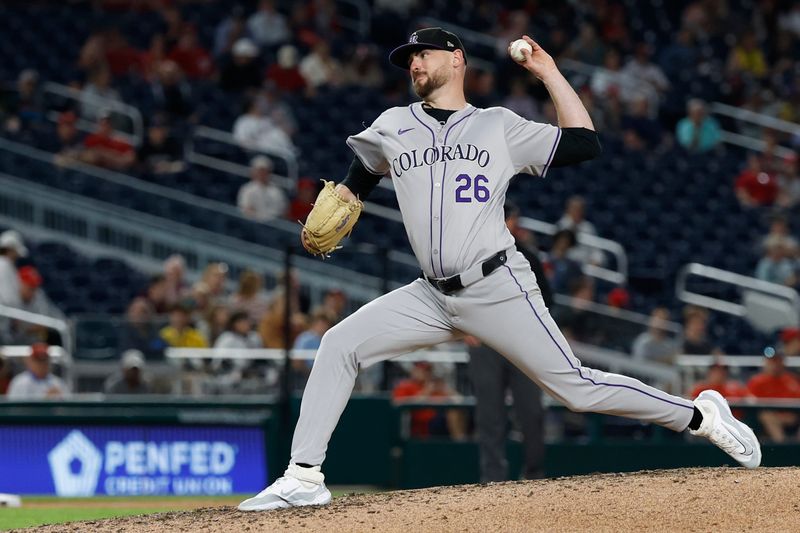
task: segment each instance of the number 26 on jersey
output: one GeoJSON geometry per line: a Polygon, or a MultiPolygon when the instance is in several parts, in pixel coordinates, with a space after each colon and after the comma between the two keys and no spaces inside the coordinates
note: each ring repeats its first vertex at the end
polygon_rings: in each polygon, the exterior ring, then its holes
{"type": "Polygon", "coordinates": [[[490,196],[490,191],[486,186],[488,183],[488,178],[481,174],[477,175],[473,178],[466,174],[460,174],[455,179],[456,183],[460,184],[455,190],[455,201],[458,203],[470,203],[474,200],[483,203],[489,200],[490,196]]]}

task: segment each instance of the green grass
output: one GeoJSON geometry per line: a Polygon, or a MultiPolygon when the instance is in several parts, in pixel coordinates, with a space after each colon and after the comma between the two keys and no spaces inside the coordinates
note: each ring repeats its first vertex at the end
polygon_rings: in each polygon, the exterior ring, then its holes
{"type": "MultiPolygon", "coordinates": [[[[196,501],[199,507],[215,505],[236,505],[248,495],[188,497],[168,496],[67,498],[32,496],[22,496],[22,508],[0,508],[0,531],[49,524],[56,524],[74,521],[89,520],[166,512],[183,508],[177,506],[173,509],[162,503],[171,499],[184,501],[189,500],[196,501]],[[112,507],[103,507],[110,502],[127,503],[131,506],[112,507]],[[32,503],[53,505],[51,507],[25,507],[32,503]],[[152,502],[160,502],[160,506],[147,505],[152,502]]],[[[377,489],[370,487],[340,487],[331,490],[334,497],[355,493],[377,492],[377,489]]]]}

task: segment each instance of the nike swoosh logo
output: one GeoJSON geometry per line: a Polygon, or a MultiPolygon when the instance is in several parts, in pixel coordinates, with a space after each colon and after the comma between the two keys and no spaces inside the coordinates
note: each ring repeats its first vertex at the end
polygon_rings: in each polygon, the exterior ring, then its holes
{"type": "Polygon", "coordinates": [[[413,128],[403,129],[398,129],[398,135],[402,135],[407,132],[412,130],[416,128],[411,127],[413,128]]]}

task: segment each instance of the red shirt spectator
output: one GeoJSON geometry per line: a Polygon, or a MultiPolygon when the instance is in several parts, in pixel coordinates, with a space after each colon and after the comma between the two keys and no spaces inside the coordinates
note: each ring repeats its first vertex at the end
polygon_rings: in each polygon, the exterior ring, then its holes
{"type": "Polygon", "coordinates": [[[737,178],[735,186],[737,196],[742,204],[742,205],[751,207],[772,205],[775,201],[779,191],[779,187],[777,179],[774,175],[767,172],[762,169],[760,159],[755,155],[751,155],[748,159],[748,166],[737,178]]]}
{"type": "Polygon", "coordinates": [[[291,202],[288,215],[288,219],[294,221],[299,221],[304,222],[313,207],[313,203],[317,194],[317,186],[314,180],[307,178],[301,178],[298,182],[297,191],[297,195],[291,202]]]}
{"type": "Polygon", "coordinates": [[[277,57],[277,62],[270,65],[266,73],[267,80],[272,81],[279,90],[287,93],[300,91],[306,88],[306,81],[300,73],[298,66],[299,58],[297,49],[291,45],[284,45],[278,50],[277,57]]]}
{"type": "MultiPolygon", "coordinates": [[[[704,390],[713,390],[719,393],[725,398],[729,400],[748,397],[750,394],[746,386],[740,382],[729,379],[727,367],[720,364],[715,364],[709,367],[706,381],[698,383],[692,390],[690,397],[694,399],[704,390]]],[[[732,412],[737,418],[741,418],[745,415],[743,411],[734,409],[732,412]]]]}
{"type": "Polygon", "coordinates": [[[800,380],[792,373],[785,368],[783,358],[780,354],[765,358],[764,367],[764,371],[752,377],[748,383],[748,389],[755,396],[759,398],[800,398],[800,380]]]}
{"type": "Polygon", "coordinates": [[[184,31],[176,46],[169,53],[168,58],[176,63],[187,76],[194,79],[207,78],[212,72],[213,68],[213,64],[211,56],[198,42],[196,32],[192,27],[184,31]]]}
{"type": "MultiPolygon", "coordinates": [[[[398,383],[394,388],[392,393],[393,399],[416,398],[423,399],[439,397],[447,397],[446,393],[436,391],[433,385],[432,365],[427,362],[415,362],[411,372],[411,377],[398,383]]],[[[437,416],[437,411],[431,407],[411,410],[411,434],[415,437],[429,436],[431,423],[437,416]]]]}
{"type": "Polygon", "coordinates": [[[135,152],[132,146],[125,141],[114,136],[110,118],[106,113],[99,118],[97,130],[85,138],[84,145],[86,149],[80,157],[84,162],[103,167],[118,170],[124,170],[130,167],[135,160],[135,152]]]}

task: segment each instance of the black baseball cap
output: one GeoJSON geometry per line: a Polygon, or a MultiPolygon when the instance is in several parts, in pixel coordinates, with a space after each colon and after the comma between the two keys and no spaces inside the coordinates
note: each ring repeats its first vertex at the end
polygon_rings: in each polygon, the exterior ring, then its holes
{"type": "Polygon", "coordinates": [[[461,50],[464,55],[466,62],[466,53],[463,45],[460,39],[454,34],[439,27],[431,27],[418,30],[412,33],[407,43],[396,48],[390,53],[389,58],[391,63],[400,68],[407,70],[409,69],[408,59],[411,53],[426,49],[433,49],[449,51],[461,50]]]}

